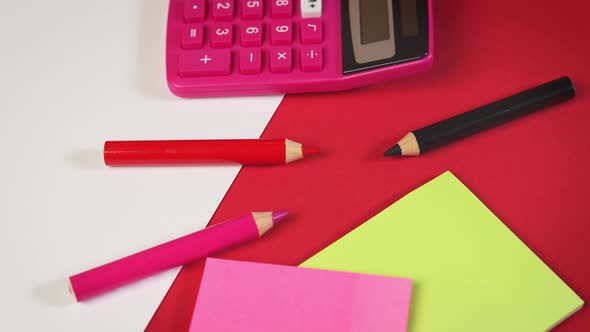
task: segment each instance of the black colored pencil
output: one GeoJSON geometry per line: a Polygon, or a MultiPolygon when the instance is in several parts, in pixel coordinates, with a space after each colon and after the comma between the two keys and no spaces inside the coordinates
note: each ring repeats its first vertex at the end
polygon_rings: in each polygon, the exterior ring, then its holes
{"type": "Polygon", "coordinates": [[[410,132],[395,145],[385,152],[383,156],[417,156],[429,150],[439,147],[510,121],[552,105],[569,99],[575,96],[575,89],[572,81],[567,76],[557,79],[508,97],[417,130],[410,132]]]}

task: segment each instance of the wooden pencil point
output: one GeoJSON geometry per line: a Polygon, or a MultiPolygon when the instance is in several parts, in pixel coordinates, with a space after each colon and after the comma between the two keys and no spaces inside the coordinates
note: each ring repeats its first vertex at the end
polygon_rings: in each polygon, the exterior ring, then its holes
{"type": "Polygon", "coordinates": [[[300,143],[292,141],[288,139],[285,139],[285,163],[289,163],[300,159],[303,158],[303,151],[302,146],[300,143]]]}
{"type": "Polygon", "coordinates": [[[420,147],[415,135],[411,132],[410,132],[400,140],[397,144],[400,148],[402,157],[403,156],[416,156],[420,155],[420,147]]]}
{"type": "Polygon", "coordinates": [[[261,236],[264,234],[273,227],[274,222],[273,224],[272,212],[253,212],[251,213],[257,228],[259,236],[261,236]]]}

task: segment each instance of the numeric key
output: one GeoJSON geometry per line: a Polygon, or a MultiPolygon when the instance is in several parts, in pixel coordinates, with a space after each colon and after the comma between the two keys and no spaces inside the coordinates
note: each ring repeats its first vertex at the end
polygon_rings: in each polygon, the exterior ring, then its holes
{"type": "Polygon", "coordinates": [[[254,22],[250,23],[246,22],[242,22],[240,29],[241,30],[240,35],[240,41],[242,46],[260,46],[262,43],[263,30],[262,23],[258,22],[254,22]]]}
{"type": "Polygon", "coordinates": [[[213,19],[217,21],[229,21],[233,19],[234,9],[234,0],[212,0],[210,11],[211,9],[213,19]]]}
{"type": "Polygon", "coordinates": [[[289,18],[292,16],[292,12],[293,8],[292,0],[270,0],[271,2],[271,17],[274,18],[289,18]]]}
{"type": "Polygon", "coordinates": [[[211,25],[210,30],[210,35],[211,47],[216,48],[227,48],[232,46],[233,38],[233,28],[231,23],[219,23],[211,25]]]}
{"type": "Polygon", "coordinates": [[[271,32],[270,30],[271,38],[271,45],[290,45],[292,42],[292,26],[290,21],[280,21],[271,23],[271,32]]]}
{"type": "Polygon", "coordinates": [[[322,24],[321,19],[315,18],[307,19],[301,20],[300,24],[301,38],[301,42],[304,44],[318,44],[322,42],[322,24]]]}
{"type": "Polygon", "coordinates": [[[242,18],[247,20],[262,19],[263,15],[263,0],[241,0],[241,7],[240,5],[241,10],[242,18]]]}

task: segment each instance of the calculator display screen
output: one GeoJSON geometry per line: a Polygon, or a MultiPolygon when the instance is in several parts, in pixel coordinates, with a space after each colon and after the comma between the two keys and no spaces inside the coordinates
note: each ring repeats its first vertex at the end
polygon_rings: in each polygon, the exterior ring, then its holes
{"type": "Polygon", "coordinates": [[[371,1],[365,0],[359,3],[361,39],[361,44],[367,44],[386,40],[390,39],[390,34],[389,15],[388,0],[373,0],[371,1]]]}
{"type": "Polygon", "coordinates": [[[400,9],[402,18],[401,22],[402,34],[405,36],[414,36],[418,35],[419,31],[419,26],[416,0],[400,0],[400,9]]]}
{"type": "Polygon", "coordinates": [[[342,54],[342,64],[343,74],[349,74],[421,59],[427,56],[429,51],[429,28],[430,21],[429,9],[431,0],[341,0],[342,54]]]}

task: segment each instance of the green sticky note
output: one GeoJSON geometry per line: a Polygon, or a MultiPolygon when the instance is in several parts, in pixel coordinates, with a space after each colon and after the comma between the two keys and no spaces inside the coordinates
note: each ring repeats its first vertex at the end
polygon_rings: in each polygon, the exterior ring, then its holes
{"type": "Polygon", "coordinates": [[[417,332],[448,331],[456,332],[509,331],[547,331],[583,306],[583,301],[491,212],[451,173],[447,172],[404,197],[302,264],[303,267],[317,268],[402,277],[413,279],[413,291],[408,330],[417,332]]]}

